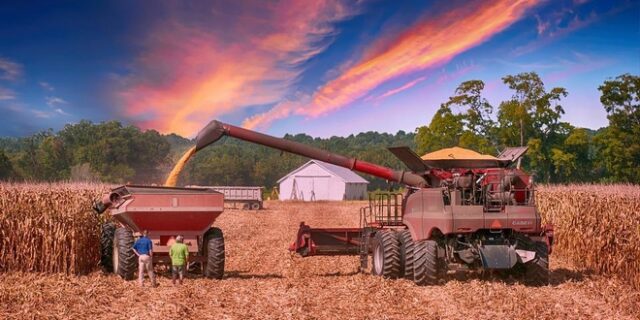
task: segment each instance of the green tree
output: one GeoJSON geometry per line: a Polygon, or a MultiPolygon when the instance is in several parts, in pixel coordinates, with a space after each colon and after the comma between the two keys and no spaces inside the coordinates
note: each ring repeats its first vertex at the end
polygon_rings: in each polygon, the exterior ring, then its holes
{"type": "Polygon", "coordinates": [[[5,153],[4,149],[0,149],[0,180],[6,180],[13,177],[14,173],[13,170],[13,166],[10,160],[5,153]]]}
{"type": "Polygon", "coordinates": [[[600,100],[608,115],[609,127],[597,134],[595,140],[598,147],[597,153],[600,165],[606,169],[606,180],[627,182],[640,183],[640,77],[629,74],[623,74],[611,80],[607,80],[598,88],[601,92],[600,100]]]}
{"type": "Polygon", "coordinates": [[[529,146],[529,153],[530,165],[543,180],[550,182],[557,178],[555,163],[565,168],[575,167],[566,163],[573,157],[564,154],[563,142],[572,128],[569,124],[560,120],[564,110],[559,103],[562,98],[567,96],[568,92],[564,88],[556,87],[547,92],[541,78],[534,72],[527,72],[503,77],[503,82],[511,89],[515,91],[511,99],[500,104],[498,115],[499,128],[497,132],[499,140],[503,147],[510,146],[525,145],[529,146]]]}
{"type": "Polygon", "coordinates": [[[463,116],[454,114],[448,105],[443,104],[436,112],[428,126],[418,127],[416,134],[417,153],[420,155],[447,147],[457,146],[464,129],[463,116]]]}

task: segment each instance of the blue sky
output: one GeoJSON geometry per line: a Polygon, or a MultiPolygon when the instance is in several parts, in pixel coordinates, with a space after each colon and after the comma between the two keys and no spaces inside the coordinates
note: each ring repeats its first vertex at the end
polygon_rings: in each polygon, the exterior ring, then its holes
{"type": "Polygon", "coordinates": [[[458,83],[477,78],[487,83],[484,94],[495,107],[512,95],[500,80],[504,75],[532,71],[539,72],[547,88],[562,86],[570,93],[561,103],[566,111],[563,119],[575,125],[595,129],[607,125],[606,115],[599,101],[598,86],[605,80],[624,73],[640,74],[640,1],[444,1],[322,1],[200,1],[185,3],[164,1],[54,2],[23,1],[0,6],[0,112],[0,136],[22,136],[86,119],[93,121],[117,120],[166,133],[174,132],[191,137],[210,120],[218,119],[277,135],[303,132],[315,136],[346,135],[363,131],[412,131],[418,126],[428,124],[436,109],[452,95],[458,83]]]}

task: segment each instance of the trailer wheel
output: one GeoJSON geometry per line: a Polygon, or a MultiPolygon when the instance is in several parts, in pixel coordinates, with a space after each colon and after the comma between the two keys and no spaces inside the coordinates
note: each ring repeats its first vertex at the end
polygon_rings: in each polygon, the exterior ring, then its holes
{"type": "Polygon", "coordinates": [[[414,251],[414,263],[413,267],[414,273],[414,282],[419,285],[432,285],[437,284],[439,277],[439,266],[437,254],[437,243],[432,240],[423,240],[421,241],[415,242],[414,251]]]}
{"type": "Polygon", "coordinates": [[[258,202],[255,202],[251,203],[251,209],[254,210],[259,210],[260,208],[260,203],[258,202]]]}
{"type": "Polygon", "coordinates": [[[373,259],[372,274],[385,277],[386,278],[398,278],[401,272],[400,242],[394,231],[386,230],[382,230],[377,232],[376,231],[373,252],[373,259]]]}
{"type": "Polygon", "coordinates": [[[113,247],[114,241],[114,236],[116,228],[114,223],[107,222],[102,225],[101,237],[100,241],[101,251],[101,256],[100,265],[104,272],[113,272],[113,255],[114,251],[113,247]]]}
{"type": "Polygon", "coordinates": [[[121,227],[115,230],[115,234],[113,240],[113,255],[112,264],[114,272],[124,279],[126,280],[130,280],[134,279],[134,274],[137,267],[137,257],[133,250],[134,238],[131,230],[127,228],[121,227]]]}
{"type": "Polygon", "coordinates": [[[413,280],[414,276],[414,250],[415,244],[411,236],[410,230],[403,230],[398,233],[398,237],[400,244],[400,252],[401,274],[407,279],[413,280]]]}
{"type": "Polygon", "coordinates": [[[537,241],[534,243],[534,247],[536,254],[536,258],[533,260],[525,264],[525,270],[526,282],[533,285],[548,285],[550,281],[548,247],[546,243],[547,242],[537,241]]]}
{"type": "Polygon", "coordinates": [[[242,210],[249,210],[250,208],[250,204],[248,203],[243,203],[242,206],[242,210]]]}
{"type": "Polygon", "coordinates": [[[221,229],[217,228],[211,228],[207,233],[207,262],[205,268],[205,276],[214,279],[222,279],[224,273],[225,257],[225,252],[224,237],[221,229]]]}

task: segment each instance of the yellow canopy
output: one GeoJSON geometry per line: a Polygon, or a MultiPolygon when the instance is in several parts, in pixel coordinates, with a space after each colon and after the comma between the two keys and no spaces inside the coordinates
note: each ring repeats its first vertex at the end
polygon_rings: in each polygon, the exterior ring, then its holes
{"type": "Polygon", "coordinates": [[[490,155],[485,155],[468,149],[457,147],[453,147],[451,148],[447,148],[428,153],[422,156],[421,159],[426,160],[499,160],[495,157],[490,155]]]}

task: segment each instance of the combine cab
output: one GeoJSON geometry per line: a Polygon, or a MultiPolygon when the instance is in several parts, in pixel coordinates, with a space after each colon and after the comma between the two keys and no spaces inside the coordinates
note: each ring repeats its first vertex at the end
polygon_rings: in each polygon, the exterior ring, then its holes
{"type": "Polygon", "coordinates": [[[212,226],[217,217],[223,212],[223,194],[207,188],[184,188],[126,185],[114,189],[109,193],[105,194],[102,200],[94,205],[94,210],[101,213],[108,209],[115,223],[111,222],[103,224],[102,237],[102,256],[101,263],[104,269],[111,271],[126,279],[133,279],[137,266],[137,258],[132,249],[135,234],[147,230],[153,245],[153,263],[170,264],[169,248],[177,235],[182,235],[190,253],[190,261],[199,263],[206,276],[219,279],[223,277],[225,259],[224,238],[221,230],[212,226]]]}

